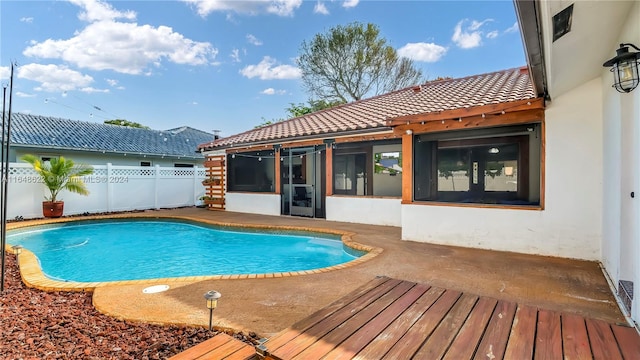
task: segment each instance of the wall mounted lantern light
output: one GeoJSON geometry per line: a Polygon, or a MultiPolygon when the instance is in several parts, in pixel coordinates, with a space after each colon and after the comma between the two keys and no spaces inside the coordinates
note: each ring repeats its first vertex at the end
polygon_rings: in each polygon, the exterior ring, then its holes
{"type": "Polygon", "coordinates": [[[221,294],[215,290],[211,290],[204,294],[204,298],[206,299],[207,308],[209,309],[209,330],[212,330],[212,318],[213,310],[217,307],[217,303],[221,296],[221,294]]]}
{"type": "Polygon", "coordinates": [[[603,64],[604,67],[611,67],[611,71],[614,75],[614,82],[613,86],[618,92],[625,93],[630,92],[637,87],[640,82],[640,76],[638,68],[638,61],[640,58],[640,49],[634,45],[629,43],[622,43],[616,51],[617,55],[603,64]],[[639,51],[639,52],[628,51],[630,46],[639,51]]]}

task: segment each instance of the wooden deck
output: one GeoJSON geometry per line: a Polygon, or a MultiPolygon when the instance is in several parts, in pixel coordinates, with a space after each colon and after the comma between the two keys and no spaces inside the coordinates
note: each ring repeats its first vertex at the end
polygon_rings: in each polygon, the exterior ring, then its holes
{"type": "Polygon", "coordinates": [[[278,334],[258,349],[261,355],[270,360],[313,359],[561,359],[640,359],[640,337],[635,328],[611,324],[566,313],[560,313],[416,283],[382,277],[376,279],[278,334]]]}
{"type": "Polygon", "coordinates": [[[172,357],[168,360],[190,360],[195,359],[204,360],[208,359],[213,360],[248,360],[259,359],[254,346],[247,344],[228,335],[221,333],[208,340],[188,349],[187,350],[172,357]]]}

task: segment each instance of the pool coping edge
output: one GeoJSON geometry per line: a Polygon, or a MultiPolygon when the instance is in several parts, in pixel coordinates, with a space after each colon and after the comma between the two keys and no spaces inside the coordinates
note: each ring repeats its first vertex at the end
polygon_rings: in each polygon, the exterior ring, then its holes
{"type": "MultiPolygon", "coordinates": [[[[100,282],[84,282],[62,281],[51,279],[43,273],[37,258],[31,251],[24,249],[17,255],[17,259],[22,281],[29,287],[35,288],[46,291],[63,291],[92,292],[98,287],[141,284],[166,284],[190,282],[197,282],[209,280],[234,280],[289,277],[324,273],[358,265],[369,260],[383,252],[382,248],[365,245],[354,241],[353,238],[357,233],[331,229],[324,229],[308,227],[272,225],[244,224],[221,222],[186,216],[159,215],[144,213],[129,213],[125,214],[99,215],[81,217],[48,219],[7,224],[7,230],[13,230],[33,226],[80,221],[113,219],[142,218],[184,220],[224,227],[275,230],[300,231],[312,232],[335,235],[339,235],[343,244],[353,250],[365,252],[362,256],[348,262],[323,268],[290,272],[232,275],[214,275],[131,280],[100,282]]],[[[12,247],[7,244],[4,248],[6,252],[14,253],[12,247]]]]}

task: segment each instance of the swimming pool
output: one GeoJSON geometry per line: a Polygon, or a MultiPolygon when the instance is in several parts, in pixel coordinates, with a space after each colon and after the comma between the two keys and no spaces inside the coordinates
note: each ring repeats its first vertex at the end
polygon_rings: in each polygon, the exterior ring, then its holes
{"type": "Polygon", "coordinates": [[[33,227],[9,231],[7,238],[9,245],[20,245],[36,254],[45,275],[55,280],[82,282],[98,282],[232,274],[259,274],[301,271],[322,268],[344,263],[355,259],[364,253],[345,247],[338,237],[329,234],[231,229],[193,222],[170,220],[103,220],[99,221],[85,221],[33,227]]]}

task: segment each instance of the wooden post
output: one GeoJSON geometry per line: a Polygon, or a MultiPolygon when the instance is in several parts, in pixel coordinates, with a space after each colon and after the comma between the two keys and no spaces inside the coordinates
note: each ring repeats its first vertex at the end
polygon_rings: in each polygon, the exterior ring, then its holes
{"type": "Polygon", "coordinates": [[[326,185],[326,196],[330,196],[333,195],[333,148],[332,144],[326,144],[326,157],[325,161],[326,167],[326,175],[325,179],[326,185]]]}
{"type": "Polygon", "coordinates": [[[413,199],[413,133],[410,129],[402,135],[402,203],[411,203],[413,199]]]}

